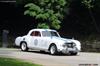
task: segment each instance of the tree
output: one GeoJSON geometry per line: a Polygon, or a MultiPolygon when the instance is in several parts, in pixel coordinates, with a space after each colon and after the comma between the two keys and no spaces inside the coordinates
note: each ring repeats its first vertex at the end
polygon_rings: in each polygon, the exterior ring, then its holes
{"type": "Polygon", "coordinates": [[[17,5],[24,5],[28,3],[30,3],[34,0],[16,0],[17,5]]]}
{"type": "MultiPolygon", "coordinates": [[[[90,16],[91,16],[92,20],[93,23],[95,28],[96,28],[96,31],[100,33],[100,31],[98,27],[96,22],[95,17],[94,17],[91,9],[94,7],[94,3],[96,2],[97,3],[99,1],[92,0],[83,0],[82,2],[86,7],[87,8],[88,8],[90,16]]],[[[99,2],[99,3],[100,3],[100,2],[99,2]]]]}
{"type": "Polygon", "coordinates": [[[29,3],[25,5],[25,8],[27,8],[27,10],[25,10],[24,15],[28,15],[34,17],[38,22],[37,28],[49,28],[60,29],[60,24],[64,17],[64,8],[67,3],[66,0],[33,0],[32,3],[29,3]]]}

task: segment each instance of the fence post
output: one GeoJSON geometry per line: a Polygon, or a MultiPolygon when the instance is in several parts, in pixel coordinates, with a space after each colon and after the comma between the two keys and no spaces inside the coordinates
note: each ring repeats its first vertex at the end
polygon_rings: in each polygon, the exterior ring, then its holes
{"type": "Polygon", "coordinates": [[[8,35],[9,31],[7,30],[3,30],[2,35],[2,47],[7,48],[8,46],[8,35]]]}

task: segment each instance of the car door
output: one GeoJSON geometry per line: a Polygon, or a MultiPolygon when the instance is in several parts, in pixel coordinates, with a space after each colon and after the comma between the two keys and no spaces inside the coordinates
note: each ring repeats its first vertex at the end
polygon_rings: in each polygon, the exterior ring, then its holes
{"type": "Polygon", "coordinates": [[[47,50],[50,44],[50,39],[51,41],[50,37],[42,37],[41,41],[42,41],[41,45],[42,49],[47,50]]]}
{"type": "Polygon", "coordinates": [[[40,41],[39,40],[41,36],[39,31],[34,31],[29,35],[31,36],[30,39],[30,47],[33,49],[38,49],[39,47],[39,43],[40,41]]]}
{"type": "Polygon", "coordinates": [[[51,38],[52,37],[48,36],[48,31],[42,31],[41,34],[42,34],[41,39],[41,47],[42,49],[47,50],[50,44],[51,38]]]}
{"type": "Polygon", "coordinates": [[[40,31],[35,31],[34,42],[34,47],[37,49],[41,49],[41,35],[40,31]]]}
{"type": "Polygon", "coordinates": [[[33,49],[34,48],[35,48],[34,42],[35,40],[35,31],[32,31],[30,34],[30,40],[29,47],[33,49]]]}

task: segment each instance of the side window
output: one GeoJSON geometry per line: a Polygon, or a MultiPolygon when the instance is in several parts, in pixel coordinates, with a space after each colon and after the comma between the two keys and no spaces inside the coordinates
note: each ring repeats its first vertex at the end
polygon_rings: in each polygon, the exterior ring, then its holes
{"type": "Polygon", "coordinates": [[[40,37],[41,35],[39,31],[35,31],[35,36],[36,36],[40,37]]]}
{"type": "Polygon", "coordinates": [[[51,36],[50,32],[48,31],[42,31],[42,35],[45,37],[47,37],[51,36]]]}
{"type": "Polygon", "coordinates": [[[35,32],[34,31],[29,35],[31,36],[35,36],[35,32]]]}
{"type": "Polygon", "coordinates": [[[29,35],[33,36],[37,36],[40,37],[41,35],[39,31],[34,31],[29,35]]]}

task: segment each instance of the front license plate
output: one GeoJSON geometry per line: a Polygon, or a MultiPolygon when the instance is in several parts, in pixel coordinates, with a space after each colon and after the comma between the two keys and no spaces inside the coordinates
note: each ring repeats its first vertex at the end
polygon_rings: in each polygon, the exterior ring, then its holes
{"type": "Polygon", "coordinates": [[[68,48],[68,50],[73,51],[77,50],[74,48],[68,48]]]}

